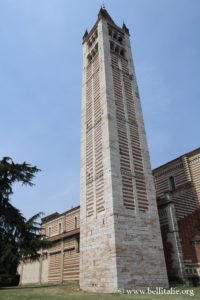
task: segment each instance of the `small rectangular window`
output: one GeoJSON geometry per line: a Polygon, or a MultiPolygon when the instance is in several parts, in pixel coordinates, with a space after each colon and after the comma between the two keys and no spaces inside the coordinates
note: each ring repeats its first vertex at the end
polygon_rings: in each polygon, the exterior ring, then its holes
{"type": "Polygon", "coordinates": [[[76,216],[74,222],[75,220],[75,230],[77,227],[77,218],[76,216]]]}
{"type": "Polygon", "coordinates": [[[61,234],[62,226],[61,228],[61,223],[59,223],[59,234],[61,234]]]}
{"type": "Polygon", "coordinates": [[[170,176],[169,179],[170,188],[172,191],[175,190],[176,186],[175,179],[173,176],[170,176]]]}

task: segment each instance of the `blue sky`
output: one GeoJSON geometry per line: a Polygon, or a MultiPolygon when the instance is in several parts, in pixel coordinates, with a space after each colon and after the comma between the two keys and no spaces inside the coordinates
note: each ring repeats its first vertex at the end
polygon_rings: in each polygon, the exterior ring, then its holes
{"type": "MultiPolygon", "coordinates": [[[[74,206],[79,204],[80,148],[80,120],[82,64],[82,37],[86,28],[90,29],[96,20],[102,1],[94,0],[17,0],[0,0],[0,138],[0,159],[4,156],[10,156],[17,162],[25,161],[37,166],[43,171],[38,173],[34,181],[36,185],[31,188],[16,185],[12,201],[23,213],[27,218],[40,211],[48,214],[55,211],[62,212],[74,206]]],[[[104,3],[108,11],[117,24],[121,26],[125,22],[130,31],[133,54],[143,110],[152,164],[153,168],[158,166],[182,154],[200,146],[199,135],[200,120],[199,116],[200,102],[200,0],[105,0],[104,3]]]]}

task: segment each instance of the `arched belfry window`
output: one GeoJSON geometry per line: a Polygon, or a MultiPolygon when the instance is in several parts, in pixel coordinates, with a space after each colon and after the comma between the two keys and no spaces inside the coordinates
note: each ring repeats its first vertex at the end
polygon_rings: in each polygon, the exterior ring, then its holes
{"type": "Polygon", "coordinates": [[[169,179],[170,188],[171,190],[175,190],[176,186],[175,179],[173,176],[170,176],[169,179]]]}
{"type": "Polygon", "coordinates": [[[122,39],[123,40],[121,36],[119,36],[118,39],[119,43],[122,43],[122,39]]]}
{"type": "Polygon", "coordinates": [[[115,39],[117,39],[117,35],[116,32],[114,32],[113,37],[115,39]]]}

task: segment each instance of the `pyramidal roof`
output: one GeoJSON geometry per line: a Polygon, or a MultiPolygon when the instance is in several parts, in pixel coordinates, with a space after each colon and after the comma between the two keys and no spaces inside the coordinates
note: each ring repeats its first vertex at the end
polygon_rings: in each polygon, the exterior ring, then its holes
{"type": "Polygon", "coordinates": [[[86,30],[83,36],[83,43],[92,33],[96,27],[99,20],[103,18],[104,19],[111,25],[112,25],[118,29],[120,31],[127,33],[129,36],[129,31],[124,22],[122,27],[119,27],[114,21],[107,11],[104,5],[100,8],[98,15],[98,18],[95,24],[89,32],[86,30]]]}
{"type": "Polygon", "coordinates": [[[117,25],[116,24],[109,14],[105,8],[104,4],[100,9],[99,13],[98,14],[98,19],[97,23],[98,22],[100,18],[104,18],[105,19],[111,24],[118,28],[120,30],[122,30],[128,34],[129,34],[129,30],[123,21],[123,26],[121,28],[117,25]]]}
{"type": "Polygon", "coordinates": [[[117,26],[107,11],[103,5],[100,9],[99,13],[98,14],[98,19],[103,18],[107,19],[107,20],[115,26],[117,26]]]}

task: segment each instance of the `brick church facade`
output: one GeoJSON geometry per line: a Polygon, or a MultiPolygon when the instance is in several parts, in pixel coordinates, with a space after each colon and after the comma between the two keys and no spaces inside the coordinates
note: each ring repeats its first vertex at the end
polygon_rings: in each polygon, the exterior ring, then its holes
{"type": "Polygon", "coordinates": [[[194,282],[198,282],[200,277],[200,148],[198,148],[153,170],[157,195],[157,199],[162,237],[163,241],[165,257],[167,268],[168,276],[171,281],[185,281],[189,280],[194,282]]]}

